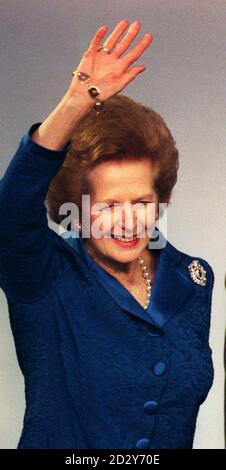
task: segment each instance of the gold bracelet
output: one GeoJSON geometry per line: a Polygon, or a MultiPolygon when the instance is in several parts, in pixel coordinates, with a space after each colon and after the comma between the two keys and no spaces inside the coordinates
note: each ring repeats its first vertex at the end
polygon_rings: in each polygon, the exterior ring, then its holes
{"type": "Polygon", "coordinates": [[[84,73],[77,70],[77,69],[72,72],[72,76],[77,75],[78,80],[80,81],[82,85],[84,84],[88,86],[88,92],[91,98],[96,99],[95,105],[93,107],[96,112],[96,114],[100,114],[99,113],[105,103],[101,102],[99,98],[95,98],[100,95],[101,92],[99,88],[95,85],[90,85],[90,83],[91,77],[88,75],[84,73]]]}

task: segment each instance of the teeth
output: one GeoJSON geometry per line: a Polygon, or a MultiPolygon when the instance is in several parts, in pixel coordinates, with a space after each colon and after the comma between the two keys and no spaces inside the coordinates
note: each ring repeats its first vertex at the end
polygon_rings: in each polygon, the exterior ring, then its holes
{"type": "Polygon", "coordinates": [[[121,237],[117,237],[118,240],[125,242],[130,242],[134,240],[135,238],[134,237],[128,238],[121,237]]]}

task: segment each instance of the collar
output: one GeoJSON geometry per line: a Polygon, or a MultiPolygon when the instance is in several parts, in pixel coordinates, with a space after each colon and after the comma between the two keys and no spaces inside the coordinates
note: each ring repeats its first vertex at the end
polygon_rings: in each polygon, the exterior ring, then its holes
{"type": "MultiPolygon", "coordinates": [[[[160,253],[159,260],[152,289],[152,293],[150,299],[148,311],[144,309],[131,294],[130,313],[138,317],[156,327],[162,328],[169,319],[182,308],[185,303],[195,294],[195,288],[187,269],[185,270],[182,262],[185,255],[174,247],[168,240],[165,240],[165,246],[160,249],[160,253]]],[[[67,237],[62,237],[66,239],[67,243],[72,246],[73,250],[84,257],[87,266],[92,273],[94,269],[95,262],[86,249],[83,239],[80,237],[75,238],[67,237]]],[[[117,303],[124,309],[128,311],[128,302],[124,302],[121,298],[117,303]]]]}

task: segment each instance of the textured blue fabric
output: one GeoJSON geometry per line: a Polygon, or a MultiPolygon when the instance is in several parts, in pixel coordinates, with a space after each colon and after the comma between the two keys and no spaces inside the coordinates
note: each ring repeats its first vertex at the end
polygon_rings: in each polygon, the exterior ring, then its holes
{"type": "MultiPolygon", "coordinates": [[[[86,248],[86,239],[79,237],[78,233],[78,238],[73,238],[68,231],[60,236],[66,239],[69,244],[86,259],[89,268],[97,278],[102,285],[113,298],[119,306],[126,309],[132,313],[139,315],[140,311],[140,305],[128,290],[113,276],[98,264],[95,261],[88,252],[86,248]]],[[[149,303],[149,307],[146,311],[151,317],[151,307],[149,303]]]]}
{"type": "Polygon", "coordinates": [[[0,183],[0,212],[1,222],[0,245],[0,284],[7,298],[10,320],[19,364],[25,380],[26,408],[22,433],[17,448],[68,448],[75,449],[98,448],[120,449],[145,448],[191,448],[200,404],[204,401],[212,384],[213,372],[209,335],[211,304],[214,275],[211,267],[204,259],[190,256],[178,250],[169,242],[161,249],[148,312],[133,297],[121,284],[96,264],[86,250],[82,239],[59,236],[49,228],[44,202],[50,181],[58,171],[70,146],[69,142],[62,151],[55,152],[32,142],[31,134],[40,123],[36,123],[23,138],[0,183]],[[194,259],[198,259],[207,271],[207,285],[203,286],[193,283],[187,266],[194,259]]]}

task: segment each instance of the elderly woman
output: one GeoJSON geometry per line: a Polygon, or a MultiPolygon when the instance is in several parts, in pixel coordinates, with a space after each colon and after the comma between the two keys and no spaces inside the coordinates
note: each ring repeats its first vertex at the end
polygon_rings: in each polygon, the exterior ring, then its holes
{"type": "Polygon", "coordinates": [[[180,252],[159,231],[160,237],[151,237],[156,229],[160,203],[168,204],[177,177],[178,154],[173,137],[160,115],[148,108],[118,93],[145,68],[134,64],[153,40],[151,34],[145,34],[131,50],[127,51],[141,28],[137,20],[129,26],[126,20],[119,22],[109,37],[101,44],[108,27],[103,26],[96,33],[76,70],[67,91],[51,114],[41,123],[34,124],[24,137],[1,182],[0,208],[1,212],[0,272],[1,286],[6,295],[19,364],[25,379],[26,407],[23,430],[17,448],[105,448],[114,449],[191,448],[199,406],[205,400],[213,380],[211,350],[208,342],[212,291],[214,277],[212,269],[206,261],[180,252]],[[54,221],[70,229],[59,235],[48,226],[47,212],[54,221]],[[155,245],[155,240],[160,238],[164,241],[155,245]]]}

